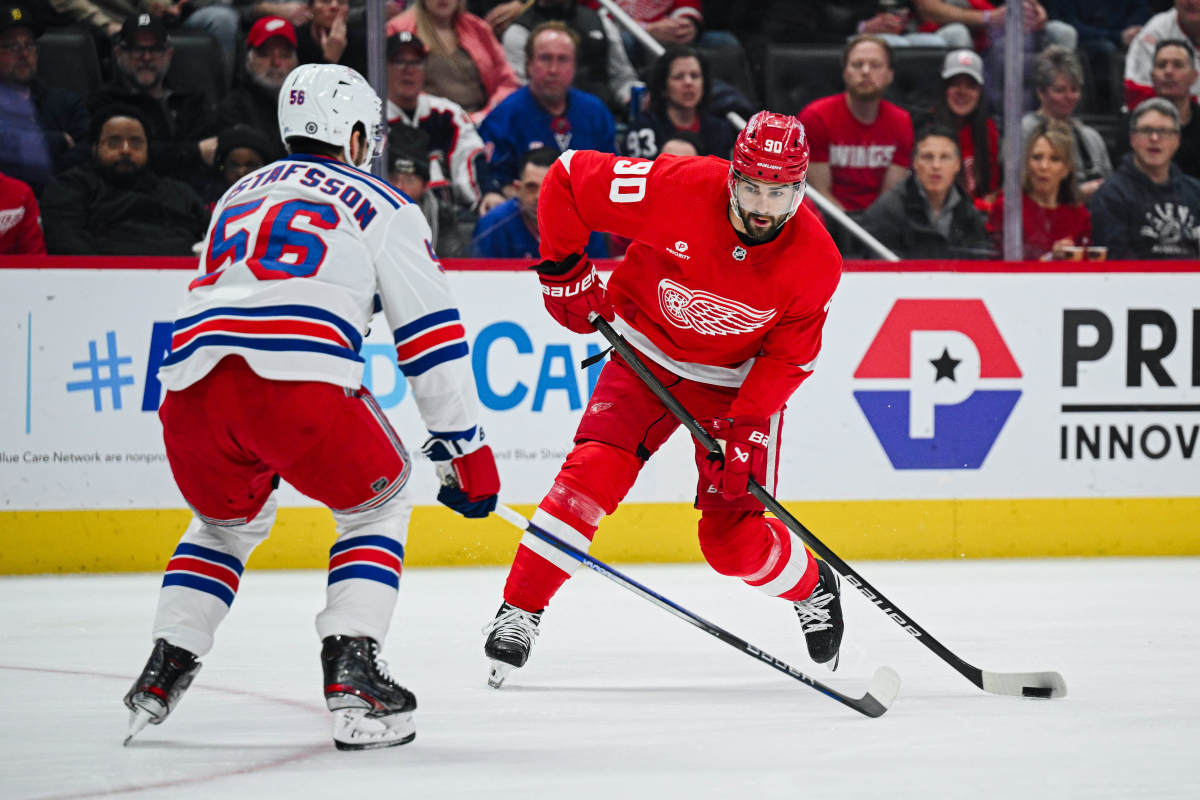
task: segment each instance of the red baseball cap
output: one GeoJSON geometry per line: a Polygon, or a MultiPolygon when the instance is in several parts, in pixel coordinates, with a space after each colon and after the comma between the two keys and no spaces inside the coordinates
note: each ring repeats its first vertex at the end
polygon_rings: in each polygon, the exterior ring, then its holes
{"type": "Polygon", "coordinates": [[[287,19],[276,16],[266,16],[258,19],[251,28],[247,36],[247,46],[251,48],[258,48],[272,38],[281,38],[290,43],[293,48],[297,46],[297,37],[294,27],[287,19]]]}

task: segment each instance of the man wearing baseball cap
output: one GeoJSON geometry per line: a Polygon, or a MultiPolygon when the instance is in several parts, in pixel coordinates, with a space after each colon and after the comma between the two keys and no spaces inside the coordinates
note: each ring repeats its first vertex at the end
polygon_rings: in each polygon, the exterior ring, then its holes
{"type": "Polygon", "coordinates": [[[162,18],[140,12],[126,19],[116,40],[114,51],[115,79],[88,98],[87,104],[92,113],[103,107],[115,104],[129,105],[137,109],[145,120],[151,166],[159,174],[184,180],[198,186],[215,156],[217,126],[213,107],[203,92],[177,91],[166,86],[165,81],[173,53],[162,18]]]}
{"type": "Polygon", "coordinates": [[[481,216],[505,201],[499,185],[491,176],[483,140],[466,111],[452,100],[425,92],[425,64],[430,50],[414,32],[400,30],[386,38],[387,76],[387,119],[392,129],[405,126],[423,131],[427,136],[430,171],[429,188],[440,193],[445,203],[475,210],[481,216]]]}
{"type": "Polygon", "coordinates": [[[231,91],[219,105],[218,118],[221,130],[239,124],[249,125],[264,134],[274,149],[267,161],[272,161],[285,155],[283,143],[279,136],[278,113],[278,94],[284,80],[298,64],[296,31],[291,22],[279,16],[260,17],[252,26],[246,38],[246,53],[243,74],[239,76],[231,91]]]}
{"type": "MultiPolygon", "coordinates": [[[[18,127],[26,128],[31,143],[41,150],[43,141],[51,172],[59,172],[84,161],[89,157],[84,143],[87,137],[88,113],[82,99],[70,90],[48,86],[37,77],[38,57],[36,42],[41,30],[29,8],[18,5],[0,5],[0,90],[6,95],[4,103],[8,110],[6,124],[12,134],[18,127]],[[19,108],[25,111],[20,122],[14,114],[19,108]]],[[[41,159],[42,170],[31,170],[34,160],[17,148],[10,148],[0,155],[0,170],[29,182],[37,192],[48,178],[45,158],[41,159]]]]}

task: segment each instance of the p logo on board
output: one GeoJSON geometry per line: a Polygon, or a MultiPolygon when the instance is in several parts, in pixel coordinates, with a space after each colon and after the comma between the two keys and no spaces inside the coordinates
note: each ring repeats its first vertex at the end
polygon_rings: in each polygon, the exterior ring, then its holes
{"type": "Polygon", "coordinates": [[[895,302],[855,372],[857,389],[852,393],[895,469],[979,469],[1021,395],[1018,380],[1023,376],[984,303],[978,299],[902,299],[895,302]]]}

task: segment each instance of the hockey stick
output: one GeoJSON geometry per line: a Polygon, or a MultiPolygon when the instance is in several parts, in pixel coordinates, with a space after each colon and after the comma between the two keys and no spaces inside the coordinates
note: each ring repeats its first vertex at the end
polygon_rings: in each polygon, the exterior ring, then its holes
{"type": "MultiPolygon", "coordinates": [[[[1064,697],[1067,691],[1064,679],[1057,671],[1000,673],[983,670],[968,663],[949,650],[869,583],[782,506],[777,499],[752,478],[749,482],[749,492],[822,558],[832,566],[869,600],[906,631],[979,688],[994,694],[1046,698],[1064,697]]],[[[715,439],[698,423],[645,365],[631,346],[604,318],[593,312],[588,318],[633,371],[709,453],[723,456],[723,452],[715,439]]]]}
{"type": "Polygon", "coordinates": [[[885,713],[898,694],[900,686],[900,676],[888,666],[879,667],[873,676],[867,693],[861,698],[850,697],[831,688],[715,624],[686,609],[604,563],[597,560],[528,520],[507,506],[498,503],[495,513],[509,523],[529,533],[596,572],[740,651],[807,685],[868,717],[879,717],[885,713]]]}

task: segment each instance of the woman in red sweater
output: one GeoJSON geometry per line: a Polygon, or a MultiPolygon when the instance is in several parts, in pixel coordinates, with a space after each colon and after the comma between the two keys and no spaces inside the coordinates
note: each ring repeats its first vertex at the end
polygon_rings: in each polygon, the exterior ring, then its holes
{"type": "MultiPolygon", "coordinates": [[[[1066,247],[1089,245],[1091,236],[1091,215],[1080,199],[1076,176],[1073,134],[1062,122],[1052,121],[1037,127],[1027,141],[1025,149],[1026,156],[1022,178],[1022,224],[1023,256],[1024,260],[1045,260],[1066,258],[1066,247]]],[[[986,226],[999,248],[1002,244],[1004,223],[1003,213],[1004,203],[1002,192],[993,207],[986,226]]]]}

